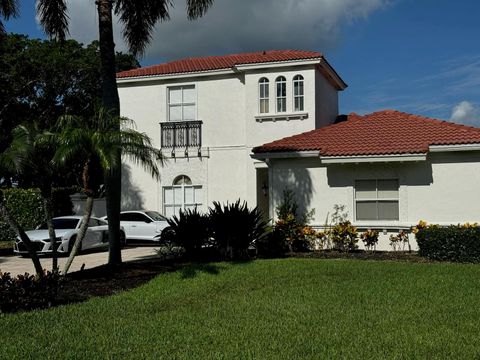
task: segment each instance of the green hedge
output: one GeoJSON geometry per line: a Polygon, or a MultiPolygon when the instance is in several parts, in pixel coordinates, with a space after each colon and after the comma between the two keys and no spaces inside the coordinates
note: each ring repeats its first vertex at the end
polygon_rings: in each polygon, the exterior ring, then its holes
{"type": "Polygon", "coordinates": [[[480,262],[480,227],[474,226],[464,226],[458,225],[448,227],[430,226],[419,230],[416,236],[417,243],[419,248],[419,255],[433,260],[463,262],[480,262]]]}
{"type": "MultiPolygon", "coordinates": [[[[7,189],[3,190],[6,205],[12,215],[25,230],[33,229],[45,220],[42,198],[38,189],[16,189],[7,189]]],[[[73,214],[73,205],[69,196],[78,190],[75,188],[58,188],[53,190],[53,198],[54,216],[69,215],[73,214]]],[[[0,241],[8,241],[15,240],[16,236],[12,229],[0,217],[0,241]]]]}

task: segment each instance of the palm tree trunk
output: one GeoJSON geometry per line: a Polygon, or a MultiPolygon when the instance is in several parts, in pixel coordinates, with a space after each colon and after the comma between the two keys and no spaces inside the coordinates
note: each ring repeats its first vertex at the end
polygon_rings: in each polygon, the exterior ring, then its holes
{"type": "Polygon", "coordinates": [[[44,209],[46,216],[46,221],[48,229],[49,237],[52,253],[52,271],[54,272],[58,270],[58,256],[55,230],[53,226],[53,220],[52,199],[51,190],[42,191],[44,205],[44,209]]]}
{"type": "Polygon", "coordinates": [[[11,215],[5,205],[3,193],[0,189],[0,213],[9,225],[21,239],[28,251],[34,265],[37,276],[43,276],[44,274],[42,266],[29,238],[25,232],[11,215]]]}
{"type": "MultiPolygon", "coordinates": [[[[111,115],[120,115],[120,109],[119,99],[116,81],[115,66],[115,57],[112,22],[112,0],[98,0],[96,1],[99,18],[99,34],[101,65],[102,87],[102,100],[103,106],[113,113],[111,115]]],[[[119,149],[117,156],[117,164],[105,175],[106,190],[107,210],[109,234],[109,265],[115,266],[121,264],[120,223],[121,180],[121,154],[119,149]]],[[[120,128],[120,124],[118,124],[118,129],[120,128]]]]}
{"type": "Polygon", "coordinates": [[[84,213],[80,229],[72,249],[63,270],[63,275],[66,275],[73,261],[73,260],[77,253],[81,243],[85,237],[88,227],[88,223],[91,216],[94,202],[94,196],[87,196],[84,213]]]}

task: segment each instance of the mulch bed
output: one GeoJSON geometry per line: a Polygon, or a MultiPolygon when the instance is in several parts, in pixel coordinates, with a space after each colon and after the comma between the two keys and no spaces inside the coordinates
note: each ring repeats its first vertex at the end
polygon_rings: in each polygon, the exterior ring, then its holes
{"type": "Polygon", "coordinates": [[[99,297],[112,295],[140,286],[160,274],[177,270],[182,266],[176,263],[163,261],[159,259],[152,259],[125,263],[115,269],[105,265],[68,274],[64,279],[59,290],[57,301],[57,305],[77,302],[81,302],[93,297],[99,297]]]}

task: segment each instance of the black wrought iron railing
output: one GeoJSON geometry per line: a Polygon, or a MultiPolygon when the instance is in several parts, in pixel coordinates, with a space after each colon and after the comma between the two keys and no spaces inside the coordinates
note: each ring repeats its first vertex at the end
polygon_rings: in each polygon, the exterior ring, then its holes
{"type": "Polygon", "coordinates": [[[177,122],[161,122],[161,148],[187,148],[192,147],[201,149],[202,144],[201,140],[202,136],[202,121],[181,121],[177,122]]]}

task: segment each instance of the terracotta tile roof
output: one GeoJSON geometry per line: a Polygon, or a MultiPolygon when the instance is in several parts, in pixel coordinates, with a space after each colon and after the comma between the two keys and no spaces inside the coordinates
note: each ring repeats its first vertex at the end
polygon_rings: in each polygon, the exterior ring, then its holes
{"type": "Polygon", "coordinates": [[[345,121],[308,132],[274,141],[257,147],[253,149],[253,153],[300,151],[314,151],[318,150],[320,155],[325,156],[385,155],[427,153],[430,145],[446,145],[480,143],[480,128],[476,128],[439,120],[392,110],[385,110],[361,116],[352,112],[345,121]]]}
{"type": "Polygon", "coordinates": [[[123,78],[145,76],[150,76],[183,73],[187,73],[212,70],[229,69],[237,65],[248,64],[276,62],[311,59],[324,57],[321,53],[312,51],[288,50],[271,50],[249,53],[236,54],[221,56],[216,56],[200,57],[183,59],[166,63],[125,71],[117,73],[117,78],[123,78]]]}

